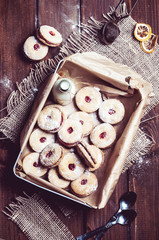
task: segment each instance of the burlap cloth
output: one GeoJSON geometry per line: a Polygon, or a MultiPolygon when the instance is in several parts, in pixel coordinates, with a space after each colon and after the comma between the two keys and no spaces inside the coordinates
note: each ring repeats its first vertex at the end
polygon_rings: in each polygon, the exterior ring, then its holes
{"type": "MultiPolygon", "coordinates": [[[[141,74],[144,79],[152,83],[155,96],[146,110],[145,114],[149,112],[152,108],[158,104],[159,100],[159,86],[158,82],[159,70],[159,48],[157,44],[155,51],[151,54],[147,54],[143,52],[138,41],[134,39],[133,32],[136,22],[130,17],[120,22],[119,26],[121,33],[114,43],[108,46],[101,44],[98,38],[98,31],[101,27],[103,23],[97,21],[91,18],[87,24],[83,26],[82,35],[77,31],[71,34],[64,45],[61,47],[60,52],[54,59],[48,59],[47,61],[43,61],[37,64],[34,69],[31,69],[30,75],[17,85],[18,89],[12,92],[7,102],[7,109],[8,115],[4,118],[0,120],[0,130],[4,135],[7,138],[14,142],[18,142],[20,133],[29,113],[31,107],[37,92],[40,86],[45,80],[56,68],[58,61],[69,55],[79,52],[93,51],[112,59],[116,62],[125,64],[131,67],[140,74],[141,74]]],[[[10,219],[17,223],[20,228],[25,232],[29,239],[74,239],[64,226],[59,221],[54,213],[50,211],[49,207],[39,200],[34,197],[29,197],[27,201],[21,200],[22,205],[21,211],[17,211],[16,207],[12,209],[10,219]],[[39,216],[42,217],[42,222],[39,223],[39,216]],[[59,225],[62,230],[60,232],[59,225]]],[[[133,162],[138,161],[140,155],[147,153],[152,145],[152,141],[139,129],[124,167],[123,172],[134,163],[133,162]]]]}
{"type": "Polygon", "coordinates": [[[20,196],[15,199],[17,200],[8,205],[3,212],[3,213],[8,216],[8,218],[18,225],[20,228],[30,240],[73,240],[75,239],[69,230],[65,225],[58,217],[55,213],[48,205],[45,201],[36,194],[29,196],[25,194],[25,196],[24,197],[20,196]]]}

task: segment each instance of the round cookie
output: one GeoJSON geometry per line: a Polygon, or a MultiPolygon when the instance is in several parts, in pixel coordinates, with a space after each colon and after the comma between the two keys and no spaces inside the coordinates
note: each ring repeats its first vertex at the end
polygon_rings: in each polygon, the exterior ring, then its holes
{"type": "Polygon", "coordinates": [[[101,103],[102,99],[101,98],[101,94],[96,88],[92,87],[82,87],[77,93],[75,97],[75,101],[78,108],[82,111],[89,113],[95,112],[99,107],[101,103]]]}
{"type": "Polygon", "coordinates": [[[67,147],[72,147],[76,145],[81,141],[82,137],[82,126],[80,122],[76,120],[72,119],[67,119],[64,123],[62,127],[58,132],[58,138],[61,144],[65,145],[67,147]]]}
{"type": "Polygon", "coordinates": [[[49,106],[45,106],[38,116],[37,123],[39,127],[40,128],[45,131],[52,133],[58,132],[59,130],[62,126],[66,117],[65,116],[64,110],[61,106],[55,105],[47,105],[49,106]]]}
{"type": "Polygon", "coordinates": [[[121,122],[124,117],[125,113],[125,109],[124,106],[119,100],[115,99],[107,99],[109,100],[105,100],[100,106],[98,111],[99,117],[103,122],[106,122],[112,124],[116,124],[120,122],[121,122]]]}
{"type": "Polygon", "coordinates": [[[77,178],[81,175],[82,175],[85,169],[84,165],[82,163],[79,159],[77,155],[73,153],[69,153],[65,154],[62,160],[58,166],[58,170],[60,175],[65,179],[67,180],[71,180],[71,181],[76,179],[77,178]]]}
{"type": "Polygon", "coordinates": [[[103,164],[104,160],[104,155],[102,151],[97,147],[93,145],[91,145],[84,141],[81,141],[76,147],[77,151],[82,158],[84,159],[85,163],[89,168],[87,169],[90,171],[94,171],[96,170],[103,164]]]}
{"type": "Polygon", "coordinates": [[[29,39],[28,37],[24,43],[23,48],[24,53],[26,57],[33,61],[38,61],[42,59],[47,55],[48,51],[48,46],[46,46],[39,42],[34,36],[30,36],[29,39]]]}
{"type": "Polygon", "coordinates": [[[80,177],[70,183],[72,184],[70,185],[73,192],[74,193],[78,196],[81,197],[85,197],[91,194],[95,191],[96,191],[96,190],[98,186],[98,181],[96,175],[88,171],[85,171],[80,177]]]}
{"type": "Polygon", "coordinates": [[[116,132],[114,127],[108,123],[104,123],[97,125],[93,130],[90,135],[90,139],[93,144],[99,148],[105,149],[106,148],[112,145],[116,138],[116,132]]]}
{"type": "Polygon", "coordinates": [[[57,187],[64,189],[67,189],[70,183],[70,181],[63,179],[58,173],[57,169],[55,168],[51,168],[48,173],[48,178],[49,182],[56,186],[57,187]]]}
{"type": "Polygon", "coordinates": [[[49,144],[55,142],[55,138],[54,134],[47,133],[38,128],[36,129],[34,129],[30,136],[29,141],[29,143],[32,149],[36,152],[40,152],[49,144]]]}
{"type": "Polygon", "coordinates": [[[23,158],[23,169],[26,174],[30,173],[38,177],[41,177],[45,175],[47,171],[47,168],[42,167],[39,162],[39,153],[34,152],[32,153],[31,153],[27,155],[23,158]]]}
{"type": "Polygon", "coordinates": [[[60,45],[62,41],[62,37],[60,33],[53,27],[47,25],[44,25],[40,26],[36,33],[38,39],[46,45],[50,46],[51,47],[56,47],[60,45]]]}
{"type": "Polygon", "coordinates": [[[77,120],[81,123],[82,127],[83,137],[88,136],[92,130],[94,126],[93,120],[91,115],[85,112],[79,111],[72,113],[69,117],[69,119],[73,119],[77,120]]]}
{"type": "Polygon", "coordinates": [[[63,153],[63,149],[59,144],[55,143],[53,143],[48,145],[47,145],[40,154],[40,162],[42,166],[47,167],[53,167],[57,166],[60,162],[63,156],[64,152],[63,153]]]}

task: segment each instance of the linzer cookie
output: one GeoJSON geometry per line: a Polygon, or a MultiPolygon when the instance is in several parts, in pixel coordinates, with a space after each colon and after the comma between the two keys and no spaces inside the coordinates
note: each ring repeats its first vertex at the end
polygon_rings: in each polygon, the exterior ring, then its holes
{"type": "Polygon", "coordinates": [[[31,153],[27,155],[23,158],[23,163],[22,161],[23,167],[23,169],[26,174],[29,174],[30,173],[36,176],[37,177],[41,177],[45,175],[47,171],[47,168],[45,168],[40,165],[39,158],[39,153],[35,152],[31,153]]]}
{"type": "Polygon", "coordinates": [[[92,130],[94,126],[94,125],[93,121],[92,116],[85,112],[79,111],[72,113],[69,117],[69,119],[74,119],[80,122],[82,126],[83,137],[88,136],[92,130]]]}
{"type": "Polygon", "coordinates": [[[62,147],[58,144],[57,143],[53,143],[48,145],[47,145],[40,154],[40,162],[42,166],[47,167],[54,167],[58,165],[63,157],[64,152],[62,147]]]}
{"type": "Polygon", "coordinates": [[[104,155],[102,151],[97,147],[95,145],[91,145],[89,144],[85,141],[81,141],[76,147],[79,154],[83,159],[84,160],[86,165],[90,168],[87,169],[90,171],[94,171],[96,170],[103,164],[104,160],[104,155]]]}
{"type": "Polygon", "coordinates": [[[63,178],[67,180],[71,180],[71,181],[76,179],[82,175],[85,169],[85,167],[82,162],[81,162],[76,154],[72,153],[68,153],[66,154],[65,154],[62,160],[58,166],[59,173],[63,178]]]}
{"type": "Polygon", "coordinates": [[[55,136],[56,135],[45,132],[42,130],[38,128],[36,129],[34,129],[30,136],[29,141],[29,143],[32,149],[36,152],[41,152],[48,144],[56,142],[55,141],[55,136]]]}
{"type": "Polygon", "coordinates": [[[60,33],[53,27],[47,25],[44,25],[40,26],[37,30],[36,34],[38,39],[45,44],[51,47],[56,47],[60,45],[62,41],[62,37],[60,33]]]}
{"type": "Polygon", "coordinates": [[[90,135],[90,139],[93,144],[98,147],[102,149],[104,149],[111,146],[114,142],[116,138],[116,132],[114,127],[108,123],[103,123],[98,125],[93,129],[93,130],[90,135]]]}
{"type": "Polygon", "coordinates": [[[48,178],[49,182],[56,186],[57,187],[64,189],[67,189],[70,183],[70,181],[68,180],[66,180],[60,176],[56,168],[51,168],[48,173],[48,178]]]}
{"type": "Polygon", "coordinates": [[[59,130],[57,135],[58,135],[59,142],[67,147],[72,147],[78,144],[81,140],[83,136],[82,135],[82,126],[80,122],[76,120],[72,119],[67,119],[64,123],[61,129],[59,130]]]}
{"type": "Polygon", "coordinates": [[[104,122],[106,122],[112,124],[116,124],[120,122],[121,122],[124,117],[125,113],[125,109],[124,106],[119,100],[115,99],[107,99],[101,104],[98,112],[99,114],[99,118],[104,122]]]}
{"type": "Polygon", "coordinates": [[[85,171],[80,177],[75,180],[71,182],[71,188],[74,194],[75,194],[80,197],[85,197],[91,194],[95,191],[96,191],[96,190],[98,186],[98,182],[97,178],[94,173],[88,172],[90,171],[85,171]]]}
{"type": "Polygon", "coordinates": [[[40,113],[37,120],[38,127],[45,131],[47,131],[53,133],[58,132],[62,126],[66,117],[64,111],[64,110],[61,105],[56,105],[52,104],[54,105],[49,105],[45,107],[44,108],[40,113]]]}
{"type": "Polygon", "coordinates": [[[29,39],[28,37],[24,43],[23,48],[24,53],[26,57],[33,61],[37,61],[41,60],[47,55],[48,51],[48,46],[45,45],[38,41],[39,40],[34,37],[35,36],[30,36],[29,39]]]}
{"type": "Polygon", "coordinates": [[[93,87],[82,87],[77,93],[75,97],[76,104],[78,108],[82,111],[89,113],[95,112],[99,107],[101,103],[102,99],[101,98],[101,94],[98,89],[97,89],[93,87]]]}

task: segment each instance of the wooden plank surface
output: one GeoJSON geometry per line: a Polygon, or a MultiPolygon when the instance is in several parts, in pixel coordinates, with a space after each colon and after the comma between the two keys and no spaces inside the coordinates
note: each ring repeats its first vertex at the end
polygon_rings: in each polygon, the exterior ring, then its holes
{"type": "MultiPolygon", "coordinates": [[[[25,59],[22,53],[22,47],[23,43],[28,36],[34,34],[38,25],[46,24],[54,26],[62,33],[64,40],[67,38],[77,24],[86,23],[90,16],[94,16],[98,20],[102,20],[102,14],[107,12],[110,4],[116,5],[119,1],[103,0],[46,0],[44,1],[0,0],[0,27],[1,31],[0,42],[1,49],[0,56],[0,63],[1,67],[0,76],[0,109],[4,108],[8,96],[15,87],[15,82],[19,82],[28,75],[30,69],[34,64],[25,59]]],[[[118,207],[118,201],[121,195],[129,189],[137,192],[137,200],[135,207],[138,213],[136,220],[132,223],[131,228],[118,225],[108,231],[103,239],[112,240],[118,239],[139,240],[159,240],[159,234],[158,226],[159,216],[159,207],[158,203],[159,189],[159,180],[158,182],[159,170],[158,164],[159,158],[159,150],[155,154],[141,160],[120,177],[119,181],[106,207],[100,210],[95,210],[84,207],[78,204],[73,204],[74,214],[69,217],[65,217],[54,203],[62,199],[40,190],[44,198],[68,227],[75,237],[87,231],[91,230],[105,223],[111,217],[118,207]]],[[[20,181],[13,176],[12,169],[19,150],[20,149],[8,140],[1,140],[0,143],[0,205],[0,211],[16,197],[20,195],[24,189],[27,193],[39,192],[39,189],[20,181]]],[[[138,22],[144,22],[150,24],[155,34],[159,33],[159,6],[155,0],[140,0],[132,13],[132,17],[138,22]]],[[[26,240],[27,238],[15,224],[10,221],[0,212],[0,239],[11,240],[26,240]]],[[[159,143],[158,138],[159,133],[158,129],[159,123],[158,117],[142,125],[142,126],[156,141],[156,147],[159,143]]],[[[159,106],[150,112],[150,118],[159,114],[159,106]]],[[[47,57],[53,57],[58,51],[58,49],[50,49],[47,57]]],[[[133,0],[125,0],[129,9],[131,9],[133,0]]],[[[70,201],[63,200],[66,205],[70,206],[70,201]]],[[[0,112],[1,118],[5,112],[0,112]]]]}
{"type": "MultiPolygon", "coordinates": [[[[135,208],[138,213],[138,215],[135,221],[135,225],[132,225],[131,230],[131,238],[137,240],[143,239],[146,240],[153,239],[157,240],[159,237],[158,219],[159,207],[158,203],[159,189],[159,167],[158,169],[159,152],[156,151],[153,157],[153,154],[145,158],[141,158],[138,164],[134,165],[129,172],[129,189],[138,192],[137,202],[135,208]]],[[[148,24],[152,27],[152,31],[155,35],[159,33],[159,19],[158,14],[159,10],[159,6],[156,1],[150,1],[146,0],[143,5],[143,1],[138,1],[138,4],[135,10],[133,11],[132,16],[137,22],[143,22],[148,24]]],[[[156,143],[153,149],[157,149],[159,141],[158,134],[159,118],[155,118],[142,124],[142,129],[149,135],[153,138],[156,143]]],[[[146,116],[147,119],[158,115],[159,111],[159,107],[158,106],[150,112],[148,116],[146,116]]]]}

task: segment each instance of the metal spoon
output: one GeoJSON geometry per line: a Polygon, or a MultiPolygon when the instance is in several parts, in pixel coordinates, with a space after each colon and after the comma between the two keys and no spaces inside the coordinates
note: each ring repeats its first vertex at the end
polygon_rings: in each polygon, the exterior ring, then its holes
{"type": "Polygon", "coordinates": [[[104,227],[103,225],[103,230],[101,230],[101,232],[96,236],[95,240],[100,240],[104,235],[107,230],[111,227],[117,224],[126,225],[130,224],[135,218],[137,215],[136,211],[131,209],[129,210],[123,210],[120,212],[115,216],[114,215],[104,227]]]}
{"type": "MultiPolygon", "coordinates": [[[[126,193],[122,195],[119,201],[119,208],[118,210],[110,220],[113,218],[114,219],[116,219],[117,216],[121,211],[130,209],[135,203],[136,201],[137,196],[135,192],[126,192],[126,193]]],[[[94,230],[84,234],[76,238],[78,240],[84,240],[88,239],[93,236],[97,234],[102,231],[100,226],[100,228],[98,228],[94,230]]],[[[106,223],[105,227],[107,225],[106,223]]],[[[105,234],[105,231],[104,232],[105,234]]],[[[100,234],[101,236],[101,233],[100,234]]]]}
{"type": "Polygon", "coordinates": [[[108,229],[116,224],[126,225],[131,223],[135,218],[137,214],[135,210],[129,209],[131,210],[123,210],[116,215],[116,216],[114,215],[108,222],[108,223],[94,230],[77,237],[76,240],[86,240],[92,237],[97,234],[98,234],[95,239],[95,240],[99,240],[105,233],[108,229]]]}
{"type": "Polygon", "coordinates": [[[119,201],[119,208],[116,214],[115,215],[115,216],[120,212],[123,210],[127,210],[131,208],[135,203],[137,198],[137,196],[135,192],[131,191],[132,192],[127,192],[122,195],[119,201]]]}
{"type": "MultiPolygon", "coordinates": [[[[131,208],[135,203],[137,198],[137,196],[135,192],[131,191],[132,192],[127,192],[122,195],[119,201],[119,207],[118,211],[113,215],[117,217],[118,214],[123,210],[127,210],[131,208]]],[[[104,233],[100,232],[96,237],[95,240],[97,240],[101,239],[101,238],[104,234],[105,232],[104,230],[104,233]]]]}

